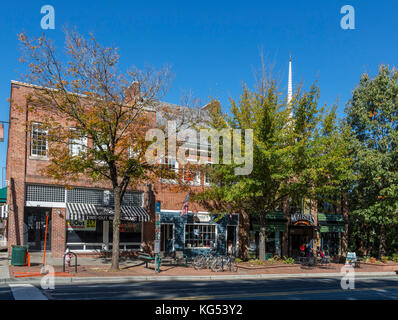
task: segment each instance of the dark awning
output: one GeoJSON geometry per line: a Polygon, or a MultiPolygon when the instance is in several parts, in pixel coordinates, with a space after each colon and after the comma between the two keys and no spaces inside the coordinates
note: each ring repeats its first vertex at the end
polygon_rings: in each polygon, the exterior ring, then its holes
{"type": "MultiPolygon", "coordinates": [[[[86,220],[104,220],[106,221],[113,220],[114,216],[114,208],[106,207],[100,207],[93,205],[89,204],[71,203],[67,203],[67,220],[77,220],[81,221],[86,220]]],[[[135,206],[122,206],[121,209],[122,212],[121,219],[122,220],[134,222],[150,222],[150,217],[145,209],[141,207],[135,206]]]]}
{"type": "Polygon", "coordinates": [[[98,212],[96,209],[95,205],[90,204],[78,203],[67,203],[67,210],[66,219],[69,220],[75,221],[94,220],[98,216],[98,212]],[[95,218],[90,218],[93,217],[95,218]]]}

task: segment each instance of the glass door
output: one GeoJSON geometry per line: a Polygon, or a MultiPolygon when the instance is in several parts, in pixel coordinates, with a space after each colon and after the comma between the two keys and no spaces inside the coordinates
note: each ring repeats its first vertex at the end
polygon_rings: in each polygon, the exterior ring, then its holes
{"type": "Polygon", "coordinates": [[[173,251],[174,249],[174,225],[172,224],[162,224],[161,227],[161,249],[160,247],[161,252],[165,252],[168,253],[173,251]]]}
{"type": "Polygon", "coordinates": [[[46,227],[47,217],[48,215],[47,238],[47,242],[46,249],[51,250],[51,208],[25,208],[25,223],[27,227],[28,237],[28,241],[29,249],[35,251],[40,251],[44,250],[44,246],[46,227]]]}

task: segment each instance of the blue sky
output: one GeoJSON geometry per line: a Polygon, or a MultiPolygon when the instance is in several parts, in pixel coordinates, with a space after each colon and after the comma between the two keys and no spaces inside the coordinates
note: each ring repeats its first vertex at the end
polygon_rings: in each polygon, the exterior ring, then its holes
{"type": "MultiPolygon", "coordinates": [[[[83,34],[93,32],[102,44],[108,45],[112,44],[120,48],[122,67],[152,65],[158,67],[169,63],[175,76],[171,89],[163,100],[178,104],[184,91],[190,90],[205,103],[212,96],[220,99],[224,107],[228,109],[228,98],[239,96],[242,81],[253,84],[253,70],[259,67],[259,53],[261,47],[268,62],[275,64],[274,71],[279,74],[283,90],[287,91],[288,61],[290,51],[293,56],[293,68],[294,86],[302,81],[306,89],[317,79],[321,93],[321,103],[330,105],[337,101],[341,115],[352,90],[363,72],[376,73],[379,64],[395,65],[398,48],[398,42],[396,38],[398,2],[391,0],[372,1],[368,0],[324,1],[314,0],[248,1],[193,1],[136,1],[132,0],[92,1],[21,0],[3,2],[0,14],[1,63],[0,82],[0,120],[8,121],[10,80],[24,80],[18,75],[24,70],[18,61],[20,54],[18,47],[17,34],[25,30],[29,35],[37,36],[44,32],[55,40],[59,50],[63,48],[63,26],[68,25],[76,28],[83,34]],[[55,8],[56,30],[41,30],[41,6],[48,4],[55,8]],[[340,27],[341,7],[348,4],[355,8],[355,30],[344,30],[340,27]]],[[[6,143],[0,143],[0,167],[6,166],[6,143]]]]}

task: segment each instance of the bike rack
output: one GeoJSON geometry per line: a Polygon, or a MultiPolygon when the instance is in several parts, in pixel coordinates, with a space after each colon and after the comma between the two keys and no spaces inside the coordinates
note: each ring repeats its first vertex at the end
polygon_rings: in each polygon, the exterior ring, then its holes
{"type": "Polygon", "coordinates": [[[63,257],[63,272],[65,272],[65,256],[68,254],[73,255],[75,258],[75,273],[77,273],[77,254],[72,252],[67,252],[69,253],[65,253],[63,257]]]}

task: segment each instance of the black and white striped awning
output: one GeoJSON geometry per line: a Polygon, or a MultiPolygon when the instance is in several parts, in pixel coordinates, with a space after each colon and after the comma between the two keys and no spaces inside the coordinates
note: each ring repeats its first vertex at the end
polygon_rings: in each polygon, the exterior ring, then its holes
{"type": "Polygon", "coordinates": [[[0,209],[0,219],[3,219],[8,218],[9,207],[10,206],[6,204],[6,205],[1,206],[0,209]]]}
{"type": "MultiPolygon", "coordinates": [[[[67,220],[83,221],[86,220],[104,220],[106,221],[113,220],[114,214],[114,208],[106,207],[99,207],[91,204],[71,203],[67,203],[67,220]]],[[[150,222],[150,217],[144,208],[136,206],[122,206],[121,208],[122,214],[121,219],[126,221],[139,222],[150,222]]]]}
{"type": "Polygon", "coordinates": [[[98,212],[96,209],[95,205],[90,204],[78,203],[67,203],[67,215],[66,219],[68,220],[75,221],[93,220],[98,216],[98,212]],[[95,218],[90,218],[93,217],[95,218]]]}

